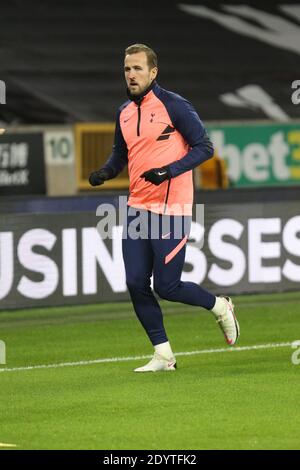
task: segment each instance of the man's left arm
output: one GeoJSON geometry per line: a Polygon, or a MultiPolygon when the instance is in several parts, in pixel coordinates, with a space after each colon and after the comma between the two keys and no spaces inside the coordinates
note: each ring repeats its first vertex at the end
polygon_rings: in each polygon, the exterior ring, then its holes
{"type": "Polygon", "coordinates": [[[175,177],[185,172],[193,169],[213,156],[214,152],[213,144],[210,140],[206,130],[203,125],[203,124],[193,106],[186,99],[182,99],[173,103],[171,115],[172,121],[175,127],[180,133],[189,146],[190,148],[186,155],[180,159],[168,165],[169,172],[171,177],[175,177]]]}
{"type": "Polygon", "coordinates": [[[182,136],[189,146],[189,151],[182,158],[171,163],[161,168],[153,168],[143,173],[141,176],[152,183],[158,185],[165,181],[178,176],[185,172],[190,171],[213,156],[214,152],[213,144],[210,140],[206,130],[196,111],[190,103],[182,97],[177,100],[172,102],[167,107],[172,122],[176,129],[182,136]]]}

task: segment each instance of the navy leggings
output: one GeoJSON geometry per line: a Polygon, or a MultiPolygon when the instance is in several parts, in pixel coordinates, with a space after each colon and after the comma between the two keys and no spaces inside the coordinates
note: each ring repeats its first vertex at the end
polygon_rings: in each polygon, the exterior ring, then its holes
{"type": "Polygon", "coordinates": [[[132,209],[128,207],[127,220],[124,224],[122,245],[126,276],[126,282],[136,314],[144,328],[153,346],[168,341],[163,322],[162,311],[152,291],[150,279],[153,273],[153,284],[154,290],[160,298],[175,302],[179,302],[196,306],[200,306],[210,310],[215,305],[215,296],[210,293],[195,283],[180,281],[184,263],[187,238],[190,230],[191,216],[171,216],[155,214],[148,211],[138,211],[137,215],[130,215],[132,209]]]}

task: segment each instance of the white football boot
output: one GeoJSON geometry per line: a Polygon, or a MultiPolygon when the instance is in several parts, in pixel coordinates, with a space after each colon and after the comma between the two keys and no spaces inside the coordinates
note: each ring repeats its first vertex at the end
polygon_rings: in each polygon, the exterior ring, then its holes
{"type": "Polygon", "coordinates": [[[134,372],[147,372],[168,371],[175,371],[177,366],[176,365],[176,360],[174,356],[170,359],[169,360],[156,352],[155,351],[153,358],[144,366],[135,369],[134,372]]]}
{"type": "Polygon", "coordinates": [[[230,297],[224,296],[220,296],[224,301],[226,303],[226,307],[221,315],[218,315],[216,320],[220,327],[224,335],[226,341],[228,345],[233,346],[237,341],[240,335],[240,331],[239,324],[235,316],[234,311],[234,305],[230,297]]]}

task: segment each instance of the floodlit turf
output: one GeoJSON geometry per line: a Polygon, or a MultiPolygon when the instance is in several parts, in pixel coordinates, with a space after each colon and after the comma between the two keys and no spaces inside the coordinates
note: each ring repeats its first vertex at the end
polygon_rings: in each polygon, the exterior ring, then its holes
{"type": "MultiPolygon", "coordinates": [[[[141,360],[83,365],[44,369],[19,370],[0,372],[0,443],[16,444],[18,449],[225,449],[300,449],[300,365],[293,365],[291,359],[294,350],[289,346],[284,347],[228,352],[218,352],[178,357],[178,371],[164,373],[136,374],[131,371],[146,361],[141,360]]],[[[150,354],[152,350],[128,303],[17,311],[0,313],[0,339],[5,341],[7,348],[7,364],[0,367],[8,369],[31,366],[150,354]]],[[[300,340],[300,293],[238,297],[234,299],[242,333],[238,346],[265,345],[300,340]]],[[[174,350],[180,352],[221,348],[226,346],[220,331],[209,313],[197,308],[163,302],[167,330],[174,350]]]]}

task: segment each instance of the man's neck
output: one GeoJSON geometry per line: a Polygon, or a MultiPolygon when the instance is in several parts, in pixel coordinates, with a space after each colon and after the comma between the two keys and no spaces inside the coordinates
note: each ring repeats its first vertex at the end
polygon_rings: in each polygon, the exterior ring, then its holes
{"type": "Polygon", "coordinates": [[[156,82],[154,79],[151,83],[141,94],[137,95],[131,94],[128,88],[127,89],[127,95],[129,98],[131,100],[137,104],[137,105],[141,104],[141,103],[143,99],[153,88],[156,83],[156,82]]]}

